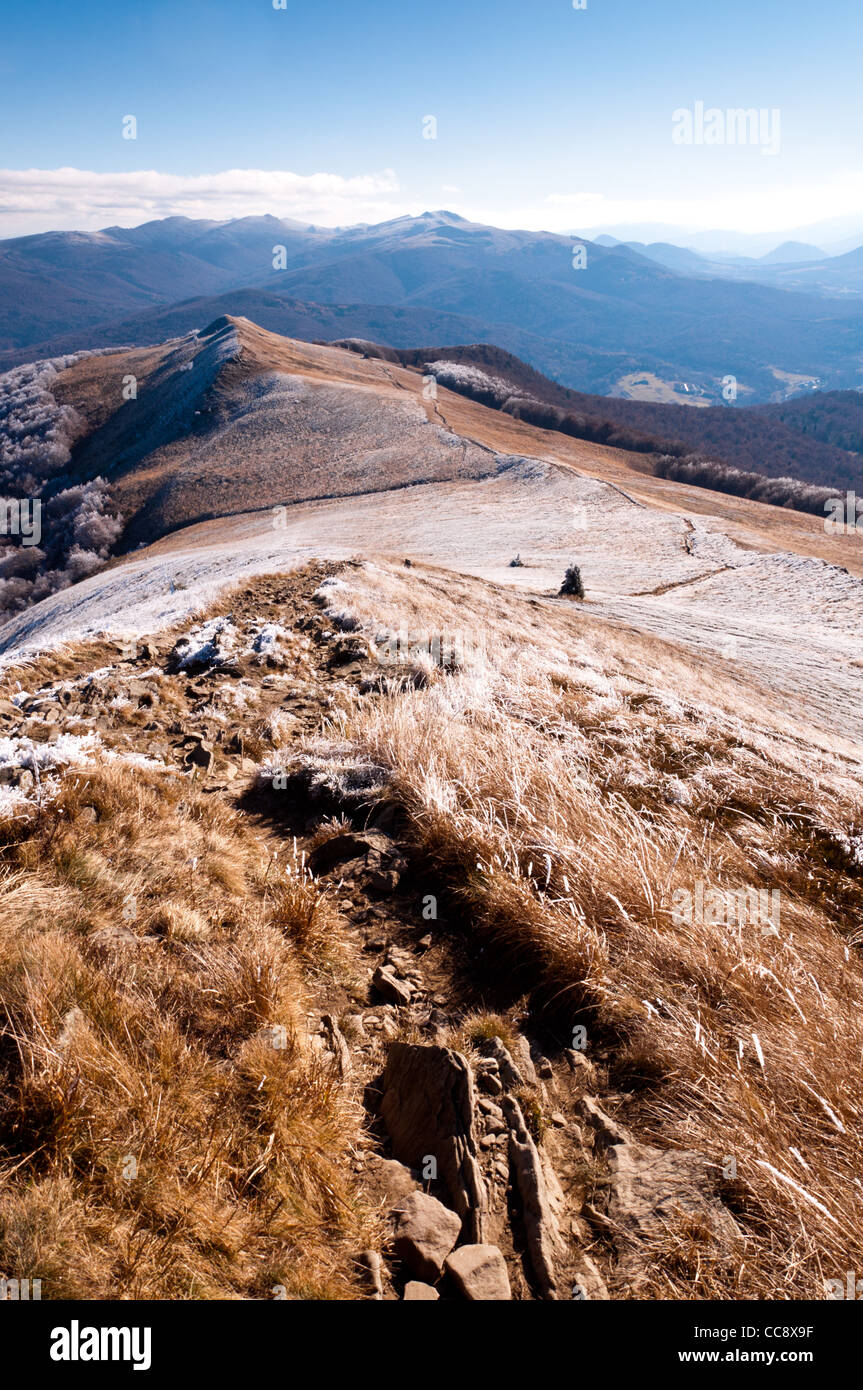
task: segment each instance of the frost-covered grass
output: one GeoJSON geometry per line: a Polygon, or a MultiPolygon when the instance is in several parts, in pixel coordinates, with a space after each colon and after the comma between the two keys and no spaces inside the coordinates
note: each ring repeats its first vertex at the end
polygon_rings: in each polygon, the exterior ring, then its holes
{"type": "Polygon", "coordinates": [[[264,623],[252,639],[251,648],[253,653],[263,658],[279,656],[280,651],[280,644],[288,635],[286,629],[277,623],[264,623]]]}
{"type": "Polygon", "coordinates": [[[263,622],[249,635],[244,647],[240,641],[240,635],[230,616],[223,615],[192,627],[189,632],[178,639],[171,658],[178,670],[218,666],[236,656],[250,654],[265,660],[269,657],[277,658],[280,653],[280,644],[288,635],[287,630],[277,623],[263,622]]]}
{"type": "Polygon", "coordinates": [[[75,764],[81,765],[91,762],[93,753],[101,745],[98,736],[92,733],[83,735],[61,734],[51,743],[36,743],[28,738],[10,737],[0,738],[0,769],[13,767],[30,769],[37,766],[40,770],[52,770],[75,764]]]}
{"type": "Polygon", "coordinates": [[[334,575],[323,580],[315,592],[313,597],[336,628],[346,632],[354,631],[358,626],[357,618],[343,602],[350,592],[350,586],[342,579],[334,575]]]}
{"type": "Polygon", "coordinates": [[[821,516],[825,514],[826,504],[837,496],[837,489],[821,487],[792,477],[771,477],[694,455],[681,458],[663,454],[656,462],[656,476],[730,493],[734,495],[777,506],[789,507],[821,516]]]}
{"type": "Polygon", "coordinates": [[[60,791],[63,777],[71,770],[89,768],[113,763],[158,772],[165,772],[165,764],[139,753],[105,747],[99,733],[70,734],[62,732],[54,741],[41,743],[26,737],[0,737],[0,814],[16,815],[36,804],[43,806],[56,797],[60,791]],[[20,774],[27,774],[26,782],[20,774]]]}
{"type": "Polygon", "coordinates": [[[86,354],[76,354],[18,367],[0,376],[0,493],[11,499],[28,499],[39,512],[40,526],[36,544],[18,544],[21,538],[10,535],[0,538],[0,622],[31,604],[101,569],[123,526],[112,505],[108,483],[101,478],[59,489],[56,482],[70,461],[72,446],[85,425],[72,408],[58,403],[51,390],[59,374],[86,354]]]}
{"type": "MultiPolygon", "coordinates": [[[[101,571],[124,527],[104,476],[64,486],[63,472],[71,463],[74,444],[87,426],[73,408],[58,402],[53,391],[58,375],[83,358],[103,355],[98,352],[83,352],[18,367],[0,376],[0,498],[29,499],[41,508],[41,540],[35,545],[20,545],[16,536],[0,536],[0,622],[46,597],[101,571]]],[[[196,374],[184,394],[199,391],[198,377],[211,378],[220,367],[236,358],[240,345],[235,329],[229,326],[201,340],[194,333],[176,341],[175,354],[193,353],[191,359],[177,365],[177,370],[196,374]]]]}
{"type": "Polygon", "coordinates": [[[236,650],[237,634],[235,627],[228,617],[220,616],[192,628],[189,634],[180,637],[175,645],[172,659],[179,670],[224,664],[236,650]]]}
{"type": "Polygon", "coordinates": [[[37,491],[48,477],[61,471],[70,461],[70,446],[83,424],[72,408],[57,403],[51,389],[59,373],[78,361],[78,355],[74,354],[20,366],[0,376],[0,487],[22,489],[25,494],[37,491]]]}
{"type": "Polygon", "coordinates": [[[491,375],[473,366],[445,360],[439,360],[425,364],[425,369],[440,385],[460,393],[469,393],[475,398],[499,407],[507,400],[517,394],[515,388],[503,378],[491,375]]]}

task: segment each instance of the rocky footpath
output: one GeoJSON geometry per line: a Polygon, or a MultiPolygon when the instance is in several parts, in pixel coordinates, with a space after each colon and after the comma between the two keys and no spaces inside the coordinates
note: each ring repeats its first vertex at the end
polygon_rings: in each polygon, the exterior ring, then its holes
{"type": "Polygon", "coordinates": [[[486,1000],[500,995],[500,982],[485,977],[462,923],[447,918],[445,899],[412,849],[408,825],[385,772],[333,741],[329,718],[392,687],[367,639],[331,618],[324,570],[312,566],[299,574],[255,580],[206,621],[118,648],[96,669],[85,651],[62,679],[44,679],[44,666],[8,672],[0,690],[0,796],[5,814],[50,793],[57,778],[96,759],[123,760],[132,778],[138,764],[197,781],[208,794],[225,798],[252,821],[275,868],[290,855],[316,881],[338,918],[337,938],[308,959],[308,1044],[360,1114],[353,1163],[357,1199],[377,1215],[377,1245],[355,1255],[368,1298],[414,1300],[603,1299],[636,1296],[647,1272],[642,1250],[669,1225],[689,1217],[720,1251],[736,1250],[742,1237],[702,1158],[637,1142],[618,1118],[628,1099],[609,1090],[607,1053],[578,1051],[551,1037],[524,997],[491,1011],[486,1000]]]}

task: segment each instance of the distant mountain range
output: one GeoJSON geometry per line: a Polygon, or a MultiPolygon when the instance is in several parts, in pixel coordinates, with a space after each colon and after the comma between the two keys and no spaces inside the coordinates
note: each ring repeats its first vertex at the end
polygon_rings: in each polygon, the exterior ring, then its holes
{"type": "Polygon", "coordinates": [[[606,233],[596,237],[596,244],[608,247],[625,246],[671,267],[696,272],[711,264],[719,267],[732,266],[742,263],[747,265],[796,264],[829,259],[824,250],[816,246],[794,241],[786,241],[759,257],[748,257],[738,253],[722,255],[697,252],[692,248],[665,241],[659,241],[647,243],[635,240],[622,241],[606,233]]]}
{"type": "Polygon", "coordinates": [[[832,297],[863,297],[863,247],[858,247],[843,254],[827,256],[819,247],[792,241],[784,242],[765,255],[755,258],[741,255],[724,257],[710,256],[667,242],[642,243],[637,241],[619,242],[609,236],[602,236],[596,242],[607,248],[623,247],[684,275],[752,281],[784,289],[816,293],[832,297]]]}
{"type": "MultiPolygon", "coordinates": [[[[789,243],[817,247],[820,258],[842,254],[863,244],[863,220],[853,215],[785,228],[782,232],[739,232],[722,229],[696,231],[680,225],[657,223],[636,223],[620,226],[605,226],[601,236],[594,230],[587,232],[591,239],[601,240],[603,236],[608,244],[638,241],[643,243],[664,242],[684,247],[710,259],[725,260],[740,258],[759,259],[771,253],[781,244],[789,243]]],[[[572,227],[567,230],[577,234],[585,234],[585,228],[572,227]]]]}
{"type": "Polygon", "coordinates": [[[451,212],[434,212],[372,226],[316,228],[267,216],[218,222],[171,218],[130,229],[110,228],[94,233],[54,232],[0,242],[0,367],[86,347],[154,343],[201,326],[222,314],[244,315],[280,334],[333,339],[356,335],[404,347],[430,341],[496,343],[567,386],[596,393],[721,404],[723,379],[736,378],[739,405],[778,400],[814,388],[857,388],[863,380],[863,303],[854,286],[863,286],[863,250],[819,261],[787,264],[785,255],[717,271],[712,263],[678,247],[583,244],[584,254],[573,258],[574,239],[549,233],[503,230],[468,222],[451,212]]]}

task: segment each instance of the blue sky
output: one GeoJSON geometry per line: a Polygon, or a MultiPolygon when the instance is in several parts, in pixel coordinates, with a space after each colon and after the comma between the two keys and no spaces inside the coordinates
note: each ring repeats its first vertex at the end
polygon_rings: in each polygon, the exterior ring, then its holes
{"type": "Polygon", "coordinates": [[[42,0],[3,0],[0,63],[0,236],[63,227],[134,223],[173,213],[218,217],[265,211],[333,225],[446,206],[478,220],[562,230],[651,222],[769,232],[834,218],[863,223],[863,158],[858,97],[863,14],[858,0],[831,0],[820,8],[807,0],[591,0],[578,12],[569,0],[368,0],[289,0],[281,11],[268,0],[42,0]],[[675,145],[671,114],[698,101],[709,107],[779,109],[782,127],[778,153],[766,156],[758,145],[675,145]],[[137,139],[122,139],[122,118],[137,117],[137,139]],[[437,139],[422,139],[423,116],[437,118],[437,139]]]}

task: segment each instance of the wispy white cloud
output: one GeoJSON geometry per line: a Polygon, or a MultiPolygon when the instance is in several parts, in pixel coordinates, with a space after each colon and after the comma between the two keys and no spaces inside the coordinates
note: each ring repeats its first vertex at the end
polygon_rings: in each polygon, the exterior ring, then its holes
{"type": "Polygon", "coordinates": [[[0,237],[54,229],[93,229],[113,224],[129,226],[151,219],[174,215],[218,219],[265,213],[328,225],[384,220],[406,212],[405,200],[399,197],[399,181],[392,169],[349,177],[328,173],[302,175],[288,171],[237,169],[206,175],[175,175],[149,170],[130,172],[96,172],[76,168],[0,170],[0,237]]]}
{"type": "Polygon", "coordinates": [[[235,169],[204,175],[178,175],[149,170],[130,172],[96,172],[73,168],[0,170],[0,238],[53,229],[91,230],[114,224],[130,227],[148,220],[175,215],[219,219],[268,213],[327,226],[378,222],[444,205],[470,219],[502,227],[586,233],[637,225],[661,225],[682,230],[733,229],[749,232],[778,233],[833,219],[850,218],[863,225],[863,171],[842,171],[817,184],[761,186],[669,197],[623,197],[595,191],[555,192],[526,203],[513,200],[491,205],[453,184],[436,185],[435,191],[403,190],[394,170],[347,176],[323,172],[307,175],[277,170],[235,169]]]}

